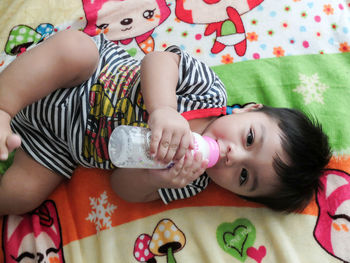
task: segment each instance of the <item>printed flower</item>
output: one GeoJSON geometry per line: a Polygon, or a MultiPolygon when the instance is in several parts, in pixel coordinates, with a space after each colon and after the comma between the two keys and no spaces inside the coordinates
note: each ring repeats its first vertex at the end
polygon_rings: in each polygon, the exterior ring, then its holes
{"type": "Polygon", "coordinates": [[[339,27],[338,26],[336,23],[332,23],[334,24],[331,24],[332,29],[335,30],[339,27]]]}
{"type": "Polygon", "coordinates": [[[307,16],[307,13],[305,11],[301,13],[301,17],[304,18],[308,17],[307,16]]]}
{"type": "Polygon", "coordinates": [[[350,47],[347,42],[342,42],[344,43],[340,43],[339,51],[344,53],[346,52],[350,52],[350,47]]]}
{"type": "Polygon", "coordinates": [[[254,18],[251,22],[252,25],[257,25],[258,23],[259,22],[255,19],[254,18]]]}
{"type": "Polygon", "coordinates": [[[278,46],[280,47],[274,47],[273,50],[273,54],[277,57],[281,57],[285,55],[285,51],[282,47],[278,46]]]}
{"type": "Polygon", "coordinates": [[[227,55],[223,55],[222,58],[221,62],[224,64],[228,64],[233,63],[233,57],[229,54],[225,54],[227,55]]]}
{"type": "Polygon", "coordinates": [[[274,35],[274,31],[272,30],[268,30],[267,33],[269,36],[273,36],[274,35]]]}
{"type": "Polygon", "coordinates": [[[283,28],[288,28],[289,26],[290,25],[286,22],[283,22],[282,25],[283,28]]]}
{"type": "Polygon", "coordinates": [[[326,15],[330,15],[334,13],[334,9],[332,8],[331,4],[326,4],[328,5],[324,5],[324,9],[323,10],[326,15]]]}
{"type": "Polygon", "coordinates": [[[254,32],[250,32],[252,33],[247,33],[247,38],[250,42],[257,41],[258,41],[258,35],[254,32]]]}
{"type": "Polygon", "coordinates": [[[300,0],[294,0],[292,1],[297,2],[302,1],[300,0]]]}
{"type": "Polygon", "coordinates": [[[290,6],[285,6],[284,10],[287,12],[289,12],[291,10],[290,6]]]}
{"type": "Polygon", "coordinates": [[[202,54],[203,52],[204,51],[200,48],[197,48],[193,51],[197,54],[202,54]]]}

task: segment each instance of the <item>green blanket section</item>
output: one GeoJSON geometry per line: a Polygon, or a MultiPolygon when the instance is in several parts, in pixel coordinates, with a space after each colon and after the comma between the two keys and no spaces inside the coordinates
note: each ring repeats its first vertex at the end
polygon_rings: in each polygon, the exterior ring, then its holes
{"type": "Polygon", "coordinates": [[[281,107],[296,108],[312,116],[316,117],[329,137],[331,146],[336,153],[341,153],[350,154],[350,112],[349,108],[350,104],[350,53],[333,54],[292,56],[276,58],[265,59],[235,63],[213,67],[214,71],[218,74],[220,78],[224,83],[228,92],[228,101],[229,105],[236,104],[244,104],[248,102],[255,102],[277,107],[281,107]]]}

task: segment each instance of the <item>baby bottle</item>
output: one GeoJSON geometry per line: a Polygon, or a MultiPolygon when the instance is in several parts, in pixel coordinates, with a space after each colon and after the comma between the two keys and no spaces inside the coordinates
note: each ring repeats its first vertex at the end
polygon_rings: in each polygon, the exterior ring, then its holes
{"type": "MultiPolygon", "coordinates": [[[[109,141],[108,150],[110,159],[115,166],[123,168],[137,168],[160,169],[171,167],[173,162],[166,164],[155,161],[150,154],[150,150],[151,130],[147,128],[132,126],[121,125],[116,127],[111,134],[109,141]]],[[[193,154],[198,151],[202,152],[203,159],[209,159],[208,168],[215,165],[219,158],[219,146],[215,140],[206,136],[202,136],[197,133],[193,133],[194,139],[194,148],[192,151],[193,154]]]]}

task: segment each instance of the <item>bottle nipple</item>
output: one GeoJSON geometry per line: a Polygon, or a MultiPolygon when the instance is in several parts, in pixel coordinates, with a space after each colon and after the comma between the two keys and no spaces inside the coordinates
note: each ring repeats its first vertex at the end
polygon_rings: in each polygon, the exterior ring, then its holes
{"type": "Polygon", "coordinates": [[[203,139],[208,143],[209,149],[209,153],[208,160],[209,160],[207,168],[214,167],[217,162],[218,161],[220,152],[218,143],[213,139],[207,136],[203,136],[203,139]]]}

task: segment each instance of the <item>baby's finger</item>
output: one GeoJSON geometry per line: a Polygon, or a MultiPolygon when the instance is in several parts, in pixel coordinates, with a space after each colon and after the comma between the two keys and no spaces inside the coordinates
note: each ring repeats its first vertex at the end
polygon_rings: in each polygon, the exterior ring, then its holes
{"type": "Polygon", "coordinates": [[[160,141],[162,137],[162,132],[163,131],[154,129],[151,134],[150,148],[150,152],[151,156],[156,156],[158,149],[160,141]]]}
{"type": "Polygon", "coordinates": [[[184,163],[185,157],[184,157],[179,160],[174,162],[173,168],[172,166],[171,168],[171,172],[174,174],[178,175],[181,171],[183,167],[184,163]]]}
{"type": "MultiPolygon", "coordinates": [[[[164,162],[168,163],[169,162],[173,160],[175,160],[174,157],[178,149],[181,138],[180,136],[176,135],[175,134],[172,138],[165,157],[164,158],[164,162]]],[[[175,159],[177,160],[181,159],[180,157],[179,159],[175,159]]]]}
{"type": "Polygon", "coordinates": [[[191,143],[191,137],[189,136],[183,136],[181,139],[181,141],[174,157],[174,160],[178,160],[182,158],[185,155],[189,148],[191,143]]]}
{"type": "Polygon", "coordinates": [[[192,166],[191,164],[192,171],[198,171],[200,169],[202,161],[202,154],[199,152],[195,152],[193,156],[192,166]]]}
{"type": "Polygon", "coordinates": [[[161,139],[159,143],[157,152],[156,156],[157,160],[164,162],[165,162],[165,157],[168,152],[168,151],[172,137],[170,133],[166,132],[163,132],[161,139]]]}
{"type": "Polygon", "coordinates": [[[209,161],[208,159],[203,159],[203,155],[200,152],[196,152],[194,158],[194,166],[197,173],[203,174],[207,168],[209,161]]]}
{"type": "Polygon", "coordinates": [[[192,173],[193,169],[192,164],[193,166],[193,157],[191,152],[189,151],[188,151],[183,158],[183,163],[181,168],[178,169],[180,169],[179,174],[180,176],[188,178],[188,176],[192,173]]]}
{"type": "Polygon", "coordinates": [[[192,181],[196,180],[196,179],[204,173],[206,169],[208,164],[208,160],[202,160],[202,156],[200,153],[196,153],[194,157],[192,168],[192,170],[189,178],[188,179],[192,181]]]}

